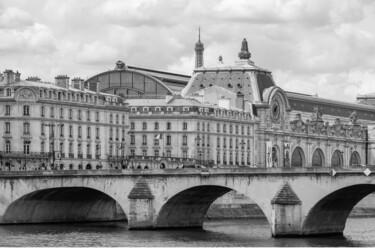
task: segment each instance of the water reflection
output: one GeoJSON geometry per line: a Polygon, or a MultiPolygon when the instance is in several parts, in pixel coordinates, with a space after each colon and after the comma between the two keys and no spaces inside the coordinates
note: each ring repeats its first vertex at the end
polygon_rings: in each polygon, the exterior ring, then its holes
{"type": "Polygon", "coordinates": [[[366,247],[375,245],[375,218],[361,218],[356,219],[350,218],[347,223],[347,228],[344,233],[344,236],[327,237],[323,238],[316,237],[312,238],[272,238],[269,225],[267,221],[262,219],[256,220],[243,220],[209,221],[205,222],[204,229],[184,230],[128,231],[126,222],[104,223],[66,224],[15,225],[0,226],[0,247],[7,247],[119,247],[238,247],[366,247]]]}

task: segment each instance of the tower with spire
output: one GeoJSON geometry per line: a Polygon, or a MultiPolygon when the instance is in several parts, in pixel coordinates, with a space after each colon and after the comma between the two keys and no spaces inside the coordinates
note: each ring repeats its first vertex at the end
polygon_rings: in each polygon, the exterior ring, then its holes
{"type": "Polygon", "coordinates": [[[204,46],[200,39],[200,26],[199,29],[199,34],[198,41],[195,45],[195,68],[198,68],[203,66],[204,65],[203,54],[204,50],[204,46]]]}

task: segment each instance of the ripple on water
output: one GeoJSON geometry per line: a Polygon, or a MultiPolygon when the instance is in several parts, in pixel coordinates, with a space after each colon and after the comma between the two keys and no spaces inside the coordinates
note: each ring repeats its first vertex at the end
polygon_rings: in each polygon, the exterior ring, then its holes
{"type": "Polygon", "coordinates": [[[207,221],[204,225],[204,229],[184,230],[130,231],[126,229],[126,222],[106,223],[62,224],[20,225],[12,225],[0,226],[0,246],[3,247],[177,247],[297,247],[364,247],[375,246],[375,218],[350,218],[347,222],[346,228],[344,232],[344,236],[338,237],[314,238],[272,238],[269,226],[267,220],[239,220],[207,221]]]}

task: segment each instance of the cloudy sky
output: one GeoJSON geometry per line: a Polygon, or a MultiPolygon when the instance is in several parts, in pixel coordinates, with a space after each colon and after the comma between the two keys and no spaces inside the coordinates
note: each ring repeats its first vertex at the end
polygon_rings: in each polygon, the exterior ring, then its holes
{"type": "Polygon", "coordinates": [[[245,0],[125,0],[0,0],[0,71],[7,69],[20,70],[22,79],[28,76],[39,76],[44,81],[54,81],[54,77],[59,74],[84,78],[114,67],[116,60],[123,60],[126,64],[191,74],[194,66],[194,45],[197,40],[198,26],[202,29],[201,39],[205,46],[205,65],[216,65],[218,55],[222,55],[225,63],[230,64],[235,61],[243,38],[247,38],[252,58],[258,66],[271,70],[277,84],[286,90],[311,94],[316,93],[321,97],[330,98],[353,102],[357,94],[363,94],[375,91],[375,1],[369,0],[245,0]]]}

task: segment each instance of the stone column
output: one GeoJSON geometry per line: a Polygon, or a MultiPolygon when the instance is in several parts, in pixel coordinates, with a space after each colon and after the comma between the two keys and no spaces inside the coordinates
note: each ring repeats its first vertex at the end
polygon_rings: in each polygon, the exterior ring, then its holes
{"type": "Polygon", "coordinates": [[[273,237],[286,236],[301,235],[302,223],[301,201],[294,192],[287,181],[271,202],[272,206],[272,233],[273,237]]]}
{"type": "Polygon", "coordinates": [[[145,229],[153,227],[154,215],[154,198],[148,185],[146,181],[143,177],[139,177],[136,182],[134,187],[128,196],[130,203],[129,213],[128,218],[128,229],[145,229]]]}

